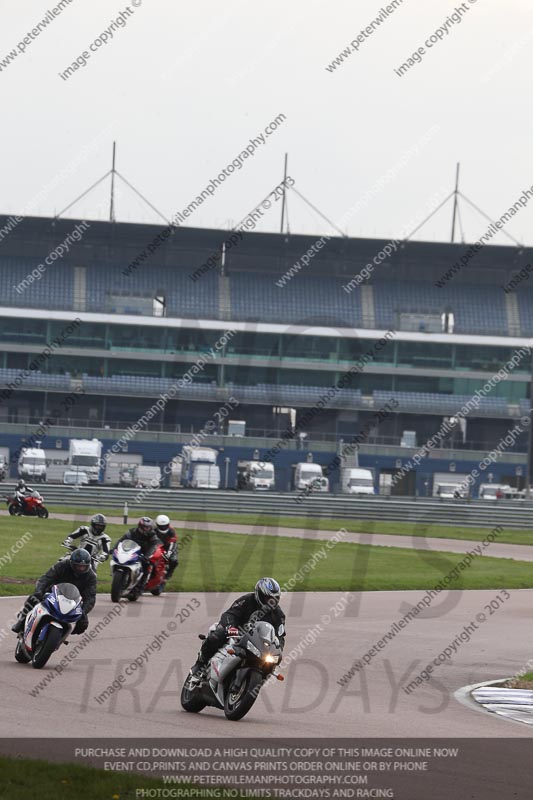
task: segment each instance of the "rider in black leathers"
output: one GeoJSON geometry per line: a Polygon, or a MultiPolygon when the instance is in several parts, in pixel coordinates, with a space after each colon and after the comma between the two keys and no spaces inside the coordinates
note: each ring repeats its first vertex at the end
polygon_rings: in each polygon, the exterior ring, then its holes
{"type": "Polygon", "coordinates": [[[117,541],[112,549],[115,549],[119,543],[125,540],[130,539],[140,546],[141,550],[143,571],[143,576],[139,584],[135,587],[134,591],[137,596],[141,594],[148,579],[149,565],[149,559],[157,545],[162,544],[155,531],[153,521],[148,517],[142,517],[138,522],[137,526],[132,528],[117,541]]]}
{"type": "Polygon", "coordinates": [[[223,613],[216,628],[210,632],[202,645],[196,662],[191,669],[191,674],[196,675],[204,670],[210,659],[224,644],[228,636],[238,635],[256,622],[264,621],[273,625],[282,651],[285,643],[285,615],[279,605],[281,591],[278,583],[274,579],[266,577],[258,581],[253,592],[241,596],[223,613]]]}
{"type": "Polygon", "coordinates": [[[88,615],[95,605],[97,584],[96,575],[91,568],[91,560],[89,554],[84,550],[77,549],[73,552],[68,560],[60,559],[43,575],[37,581],[33,594],[29,596],[22,610],[19,612],[17,621],[10,630],[18,634],[23,630],[25,619],[29,611],[45,596],[52,586],[62,583],[70,583],[77,587],[80,592],[82,599],[83,614],[72,631],[73,634],[81,634],[88,628],[88,615]]]}

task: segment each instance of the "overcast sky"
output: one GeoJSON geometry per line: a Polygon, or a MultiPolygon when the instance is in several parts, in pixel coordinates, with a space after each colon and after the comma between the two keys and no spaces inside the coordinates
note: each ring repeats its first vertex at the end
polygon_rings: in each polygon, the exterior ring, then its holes
{"type": "MultiPolygon", "coordinates": [[[[341,227],[351,236],[394,237],[411,228],[453,189],[456,161],[462,162],[461,190],[493,218],[499,218],[533,182],[532,78],[533,6],[529,0],[465,0],[461,24],[449,24],[443,39],[428,50],[423,44],[461,4],[443,0],[405,0],[333,72],[325,69],[380,13],[387,0],[299,0],[252,3],[241,0],[181,2],[174,0],[133,0],[126,23],[66,81],[59,77],[127,7],[121,0],[74,0],[0,72],[3,119],[3,147],[0,213],[55,215],[110,168],[112,140],[117,140],[117,169],[169,218],[184,208],[280,113],[286,119],[187,221],[195,227],[229,227],[237,223],[282,180],[284,152],[289,153],[289,172],[297,189],[333,221],[339,220],[388,172],[384,187],[367,198],[341,227]],[[400,77],[394,71],[422,45],[423,58],[400,77]]],[[[0,64],[56,3],[34,0],[29,4],[1,0],[0,64]]],[[[327,223],[291,192],[287,203],[291,233],[332,233],[327,223]]],[[[127,189],[117,185],[116,216],[119,221],[158,222],[158,217],[127,189]]],[[[109,214],[108,182],[76,205],[66,216],[105,220],[109,214]]],[[[508,224],[507,231],[525,244],[533,244],[533,200],[508,224]]],[[[447,206],[414,238],[445,241],[450,239],[451,206],[447,206]]],[[[462,217],[467,242],[483,234],[487,223],[463,204],[462,217]]],[[[279,231],[279,202],[262,219],[260,230],[279,231]]],[[[501,233],[493,242],[508,243],[501,233]]]]}

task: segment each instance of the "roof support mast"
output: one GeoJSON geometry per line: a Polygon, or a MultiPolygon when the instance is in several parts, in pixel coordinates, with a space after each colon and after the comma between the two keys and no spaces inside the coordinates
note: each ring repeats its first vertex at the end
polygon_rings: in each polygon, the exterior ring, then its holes
{"type": "Polygon", "coordinates": [[[287,173],[288,157],[288,153],[285,154],[284,167],[283,194],[282,199],[281,216],[280,233],[283,234],[284,232],[285,213],[286,199],[286,187],[287,173]]]}
{"type": "Polygon", "coordinates": [[[113,141],[112,159],[111,180],[110,205],[110,222],[115,222],[114,196],[115,194],[115,175],[116,171],[115,167],[116,153],[116,142],[113,141]]]}
{"type": "Polygon", "coordinates": [[[453,212],[452,227],[451,238],[451,242],[454,243],[455,235],[455,229],[458,206],[459,182],[460,167],[460,163],[457,163],[456,168],[456,176],[455,189],[453,194],[454,198],[453,212]]]}

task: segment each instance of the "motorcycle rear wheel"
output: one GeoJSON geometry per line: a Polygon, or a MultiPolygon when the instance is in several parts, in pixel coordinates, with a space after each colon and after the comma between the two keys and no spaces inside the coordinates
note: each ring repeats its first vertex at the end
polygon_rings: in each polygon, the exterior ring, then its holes
{"type": "Polygon", "coordinates": [[[244,680],[237,692],[232,692],[233,683],[230,685],[225,698],[224,708],[224,712],[227,719],[233,721],[237,721],[243,718],[251,708],[257,699],[259,688],[263,681],[263,677],[258,671],[250,670],[244,680]]]}
{"type": "Polygon", "coordinates": [[[44,640],[36,645],[36,647],[32,657],[32,666],[36,669],[40,669],[44,667],[53,653],[59,646],[63,635],[63,631],[51,625],[44,640]]]}
{"type": "Polygon", "coordinates": [[[207,705],[201,698],[197,696],[198,692],[196,691],[192,691],[188,688],[188,684],[190,676],[188,676],[182,688],[180,700],[184,710],[191,713],[198,713],[207,705]]]}
{"type": "Polygon", "coordinates": [[[9,505],[8,510],[10,515],[17,515],[18,509],[17,505],[13,503],[9,505]]]}

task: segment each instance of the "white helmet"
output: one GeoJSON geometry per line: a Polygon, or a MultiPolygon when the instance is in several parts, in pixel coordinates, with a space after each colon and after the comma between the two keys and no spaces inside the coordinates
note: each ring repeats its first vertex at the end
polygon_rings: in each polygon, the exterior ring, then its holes
{"type": "Polygon", "coordinates": [[[167,532],[170,524],[170,520],[168,516],[163,514],[159,514],[156,518],[155,522],[157,531],[163,533],[167,532]]]}

